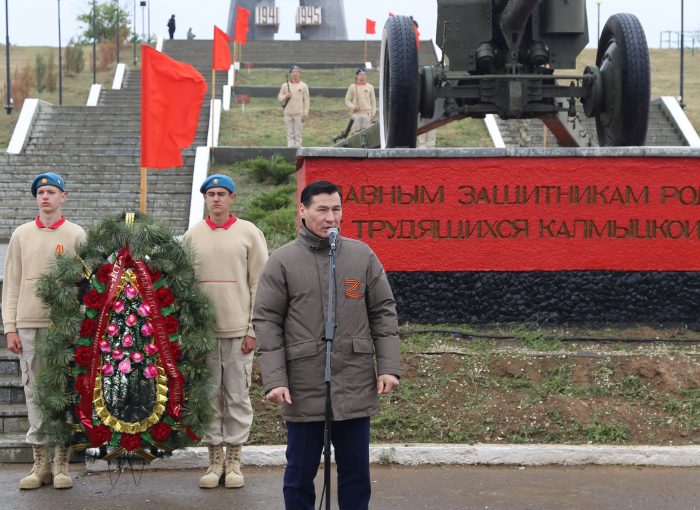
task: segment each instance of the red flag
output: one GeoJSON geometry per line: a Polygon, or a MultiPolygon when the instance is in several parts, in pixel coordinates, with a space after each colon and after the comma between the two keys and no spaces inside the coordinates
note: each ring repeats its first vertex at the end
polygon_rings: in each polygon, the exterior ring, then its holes
{"type": "Polygon", "coordinates": [[[366,34],[370,35],[371,34],[375,34],[376,32],[376,21],[370,20],[372,19],[367,18],[366,21],[366,34]]]}
{"type": "Polygon", "coordinates": [[[237,5],[237,13],[236,17],[234,37],[234,41],[244,45],[246,44],[250,12],[251,11],[237,5]]]}
{"type": "Polygon", "coordinates": [[[148,46],[143,45],[142,50],[141,104],[141,166],[148,168],[168,168],[182,165],[181,150],[191,145],[195,138],[201,106],[207,87],[205,80],[195,68],[188,64],[177,61],[148,46]]]}
{"type": "Polygon", "coordinates": [[[227,71],[231,65],[231,58],[229,46],[230,38],[226,33],[216,26],[214,26],[213,55],[212,69],[219,71],[227,71]]]}

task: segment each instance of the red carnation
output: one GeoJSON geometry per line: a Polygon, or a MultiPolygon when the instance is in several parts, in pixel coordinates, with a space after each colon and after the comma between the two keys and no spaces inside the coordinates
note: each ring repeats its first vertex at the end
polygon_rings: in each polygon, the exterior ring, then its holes
{"type": "Polygon", "coordinates": [[[129,451],[133,451],[141,446],[141,439],[139,435],[133,434],[122,434],[120,443],[122,447],[129,451]]]}
{"type": "Polygon", "coordinates": [[[164,287],[162,287],[157,290],[155,294],[156,300],[160,308],[170,306],[174,301],[174,297],[170,290],[164,287]]]}
{"type": "Polygon", "coordinates": [[[179,320],[171,315],[164,318],[164,328],[167,334],[171,335],[177,332],[179,327],[179,320]]]}
{"type": "Polygon", "coordinates": [[[159,441],[163,441],[167,440],[171,433],[172,429],[168,424],[163,422],[159,422],[151,427],[150,431],[151,435],[155,440],[159,441]]]}
{"type": "Polygon", "coordinates": [[[154,283],[158,281],[162,277],[162,273],[157,269],[153,267],[148,266],[147,269],[152,281],[154,283]]]}
{"type": "Polygon", "coordinates": [[[86,432],[91,445],[94,447],[98,447],[104,443],[110,441],[112,436],[112,432],[108,427],[103,424],[98,425],[98,426],[91,429],[87,429],[86,432]]]}
{"type": "Polygon", "coordinates": [[[90,348],[86,346],[80,346],[75,349],[75,361],[77,365],[82,366],[86,366],[90,363],[92,353],[90,348]]]}
{"type": "Polygon", "coordinates": [[[99,282],[106,283],[108,282],[111,273],[113,269],[113,264],[106,263],[99,266],[96,272],[96,278],[99,282]]]}
{"type": "Polygon", "coordinates": [[[86,318],[83,322],[80,329],[79,335],[83,338],[88,338],[92,337],[95,333],[97,329],[97,323],[94,319],[90,318],[86,318]]]}
{"type": "Polygon", "coordinates": [[[182,357],[181,346],[179,342],[171,342],[170,345],[171,350],[173,357],[175,361],[179,361],[182,357]]]}
{"type": "Polygon", "coordinates": [[[106,297],[95,289],[91,289],[84,295],[83,300],[86,306],[92,309],[99,310],[102,306],[106,297]]]}
{"type": "Polygon", "coordinates": [[[77,392],[82,394],[85,388],[85,375],[81,374],[75,378],[74,385],[77,392]]]}

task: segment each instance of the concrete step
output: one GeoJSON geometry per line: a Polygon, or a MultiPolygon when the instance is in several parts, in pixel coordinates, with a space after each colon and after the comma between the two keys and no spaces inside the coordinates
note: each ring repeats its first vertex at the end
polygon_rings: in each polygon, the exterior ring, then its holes
{"type": "Polygon", "coordinates": [[[0,405],[15,404],[25,404],[25,397],[21,377],[17,375],[0,375],[0,405]]]}
{"type": "Polygon", "coordinates": [[[0,463],[27,463],[31,464],[33,461],[33,455],[31,446],[26,444],[25,439],[26,430],[28,427],[28,423],[24,433],[0,433],[0,463]]]}
{"type": "MultiPolygon", "coordinates": [[[[17,377],[21,375],[18,356],[5,347],[0,349],[0,376],[17,377]]],[[[3,405],[0,409],[0,414],[2,411],[3,405]]]]}

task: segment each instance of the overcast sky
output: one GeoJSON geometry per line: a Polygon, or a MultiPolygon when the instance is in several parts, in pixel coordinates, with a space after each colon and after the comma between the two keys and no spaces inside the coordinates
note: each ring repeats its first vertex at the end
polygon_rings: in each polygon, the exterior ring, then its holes
{"type": "MultiPolygon", "coordinates": [[[[82,31],[76,19],[78,15],[88,11],[93,0],[7,0],[9,7],[9,33],[11,45],[58,45],[58,4],[61,8],[61,37],[63,45],[82,31]]],[[[148,0],[150,4],[150,24],[152,33],[167,34],[166,23],[171,14],[175,14],[177,22],[176,38],[184,38],[190,26],[199,39],[211,39],[214,23],[224,29],[228,18],[230,0],[148,0]]],[[[353,39],[364,39],[365,19],[369,18],[377,21],[378,30],[383,24],[389,11],[398,14],[412,15],[419,21],[421,38],[435,39],[436,0],[345,0],[345,11],[349,37],[353,39]]],[[[629,12],[638,16],[645,30],[649,47],[659,47],[660,32],[668,30],[679,31],[681,23],[681,0],[602,0],[600,7],[601,27],[610,15],[619,12],[629,12]]],[[[298,0],[276,0],[276,4],[280,9],[281,25],[278,39],[293,39],[298,37],[294,32],[294,18],[298,0]]],[[[685,31],[700,31],[700,0],[684,0],[685,31]]],[[[586,0],[588,12],[591,45],[595,47],[598,3],[594,0],[586,0]]],[[[142,26],[140,0],[120,0],[120,5],[131,14],[136,4],[136,28],[140,34],[142,26]]],[[[0,37],[5,41],[4,19],[0,37]]],[[[367,38],[379,39],[379,34],[367,38]]],[[[146,15],[146,32],[149,27],[146,15]]],[[[1,5],[3,15],[6,8],[1,5]]]]}

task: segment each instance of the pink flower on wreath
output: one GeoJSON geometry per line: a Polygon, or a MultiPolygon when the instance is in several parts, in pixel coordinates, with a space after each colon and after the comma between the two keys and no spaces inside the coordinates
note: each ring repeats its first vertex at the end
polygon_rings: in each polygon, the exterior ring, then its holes
{"type": "Polygon", "coordinates": [[[112,357],[116,360],[120,360],[124,357],[124,353],[121,349],[117,348],[112,351],[112,357]]]}
{"type": "Polygon", "coordinates": [[[132,286],[130,285],[125,288],[125,294],[129,299],[133,299],[138,295],[138,291],[132,286]]]}
{"type": "Polygon", "coordinates": [[[115,312],[121,314],[124,310],[125,306],[124,301],[120,300],[118,300],[113,303],[113,308],[115,312]]]}
{"type": "Polygon", "coordinates": [[[133,362],[138,363],[142,362],[144,358],[143,354],[139,352],[132,352],[130,356],[133,362]]]}
{"type": "Polygon", "coordinates": [[[110,323],[107,328],[107,334],[113,337],[116,336],[119,332],[119,328],[117,324],[115,323],[110,323]]]}
{"type": "Polygon", "coordinates": [[[137,320],[138,320],[135,314],[131,313],[133,314],[129,314],[126,318],[125,321],[128,326],[132,326],[136,324],[137,320]]]}
{"type": "Polygon", "coordinates": [[[112,376],[114,373],[114,366],[108,363],[106,363],[102,365],[100,369],[104,376],[112,376]]]}
{"type": "Polygon", "coordinates": [[[147,355],[153,355],[158,352],[158,349],[156,345],[152,343],[149,343],[145,345],[144,349],[147,355]]]}
{"type": "Polygon", "coordinates": [[[157,376],[158,372],[156,366],[152,365],[149,365],[144,368],[144,376],[149,379],[154,378],[157,376]]]}
{"type": "Polygon", "coordinates": [[[153,335],[154,329],[152,325],[151,322],[147,322],[141,326],[141,334],[146,337],[153,335]]]}
{"type": "Polygon", "coordinates": [[[131,347],[133,344],[133,338],[131,334],[127,332],[122,339],[122,346],[126,348],[131,347]]]}
{"type": "Polygon", "coordinates": [[[103,339],[101,340],[100,340],[98,344],[101,351],[105,353],[107,353],[111,351],[111,346],[108,340],[103,339]]]}
{"type": "Polygon", "coordinates": [[[131,362],[129,358],[128,357],[124,359],[119,363],[118,368],[122,373],[127,374],[131,372],[131,362]]]}
{"type": "Polygon", "coordinates": [[[149,305],[147,303],[143,303],[139,306],[138,310],[138,314],[143,317],[147,317],[151,314],[151,310],[149,305]]]}

